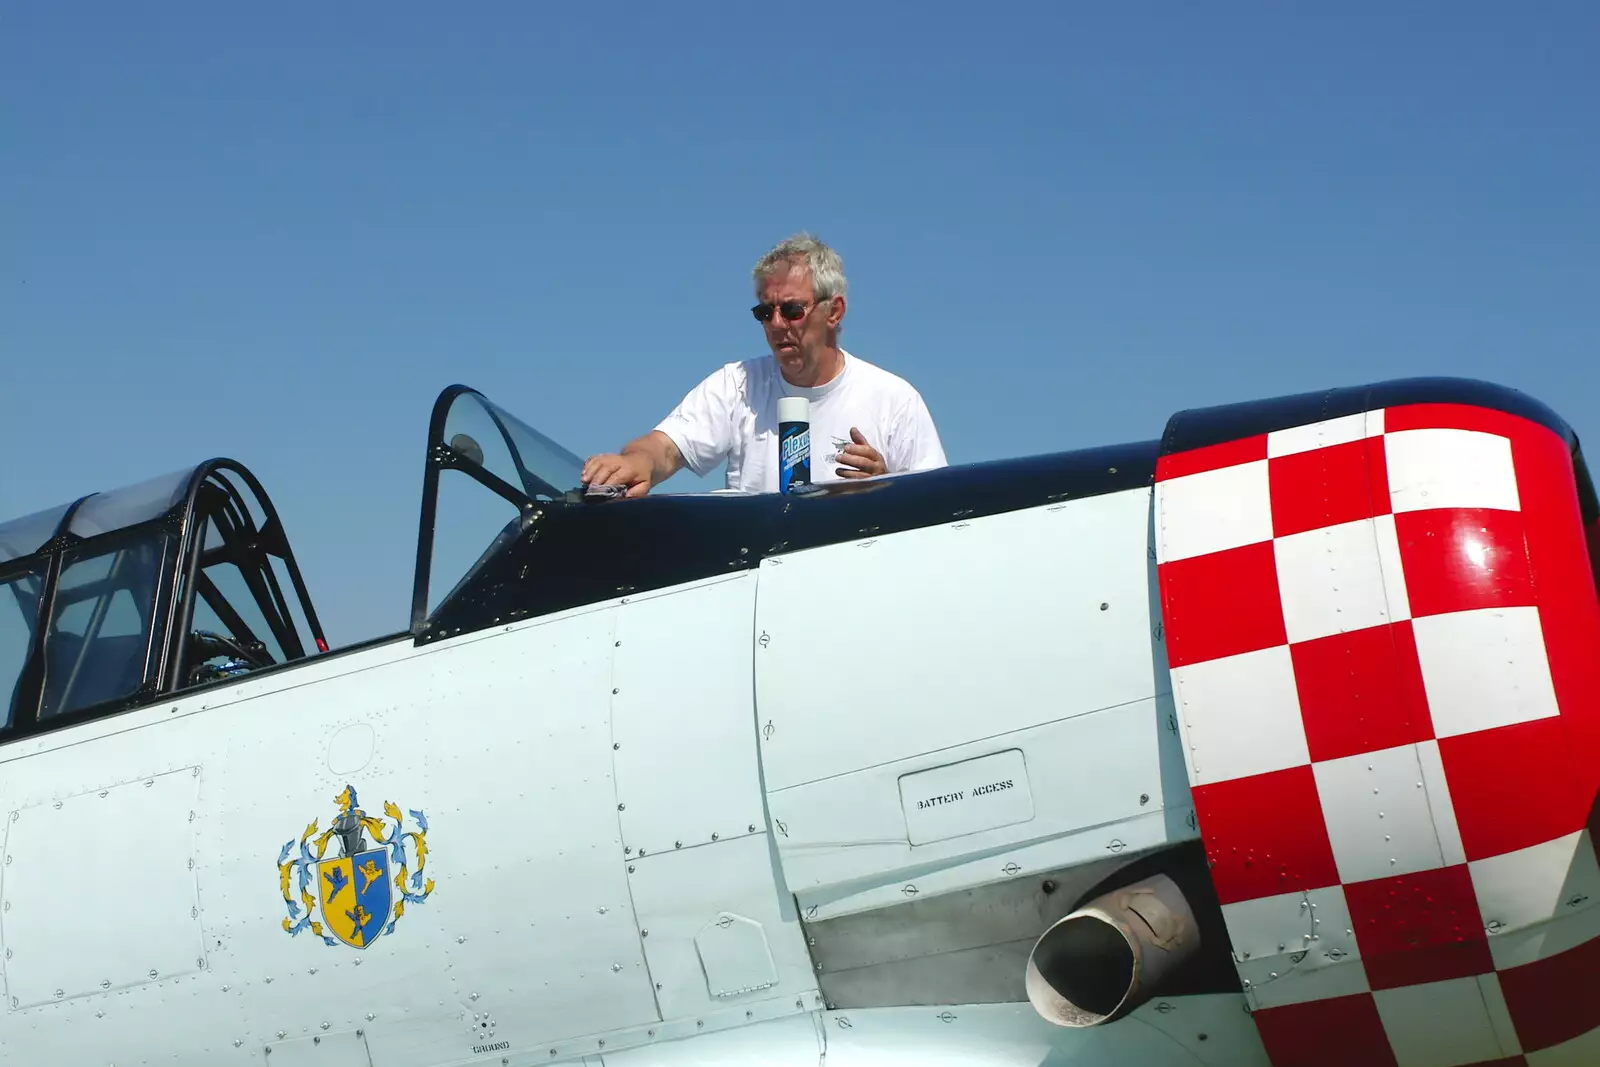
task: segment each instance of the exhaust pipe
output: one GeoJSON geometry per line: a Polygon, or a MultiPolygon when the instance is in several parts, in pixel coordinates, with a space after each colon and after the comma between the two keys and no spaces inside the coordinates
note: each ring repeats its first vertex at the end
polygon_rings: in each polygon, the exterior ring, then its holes
{"type": "Polygon", "coordinates": [[[1049,927],[1029,954],[1025,982],[1028,998],[1041,1017],[1059,1026],[1079,1028],[1099,1025],[1125,1016],[1149,999],[1174,972],[1196,955],[1201,943],[1195,916],[1178,885],[1166,875],[1157,875],[1101,895],[1049,927]]]}

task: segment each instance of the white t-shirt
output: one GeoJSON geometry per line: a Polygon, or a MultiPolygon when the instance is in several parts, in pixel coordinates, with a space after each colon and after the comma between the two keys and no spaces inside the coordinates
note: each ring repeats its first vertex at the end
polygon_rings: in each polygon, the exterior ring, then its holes
{"type": "Polygon", "coordinates": [[[780,395],[804,396],[810,401],[811,482],[836,482],[837,454],[851,442],[851,427],[858,428],[869,443],[883,455],[890,474],[926,470],[948,465],[939,436],[922,396],[906,380],[844,351],[844,368],[833,380],[812,389],[788,384],[771,356],[729,363],[710,374],[655,428],[673,440],[692,472],[701,477],[725,459],[727,488],[747,492],[776,492],[778,487],[778,435],[777,402],[780,395]]]}

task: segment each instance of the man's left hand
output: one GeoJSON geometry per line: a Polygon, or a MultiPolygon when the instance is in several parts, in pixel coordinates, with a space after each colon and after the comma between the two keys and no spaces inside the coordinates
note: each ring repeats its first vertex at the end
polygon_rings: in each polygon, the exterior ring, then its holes
{"type": "Polygon", "coordinates": [[[835,469],[838,476],[844,478],[864,478],[887,473],[887,465],[881,454],[869,444],[859,429],[852,427],[851,432],[852,444],[847,445],[838,453],[838,461],[843,465],[835,469]]]}

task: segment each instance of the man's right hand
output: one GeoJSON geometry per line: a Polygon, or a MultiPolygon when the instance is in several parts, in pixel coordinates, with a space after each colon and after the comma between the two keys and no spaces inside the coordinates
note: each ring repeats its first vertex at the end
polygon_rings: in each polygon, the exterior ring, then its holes
{"type": "Polygon", "coordinates": [[[621,454],[603,454],[590,457],[585,463],[581,477],[584,485],[606,484],[623,485],[627,487],[626,498],[635,498],[647,495],[652,485],[652,464],[648,457],[636,453],[631,455],[621,454]]]}
{"type": "Polygon", "coordinates": [[[668,478],[683,466],[683,460],[675,444],[663,433],[655,431],[629,443],[619,454],[603,454],[590,457],[583,467],[581,478],[584,485],[611,484],[626,486],[625,498],[637,498],[645,496],[655,484],[668,478]]]}

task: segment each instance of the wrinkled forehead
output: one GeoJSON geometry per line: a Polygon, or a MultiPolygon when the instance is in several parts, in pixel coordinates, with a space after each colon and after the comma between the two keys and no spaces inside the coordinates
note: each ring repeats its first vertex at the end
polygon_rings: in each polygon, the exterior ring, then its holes
{"type": "Polygon", "coordinates": [[[757,295],[762,301],[776,303],[786,300],[810,301],[814,295],[809,268],[802,262],[791,262],[785,267],[781,266],[760,280],[757,289],[757,295]]]}

